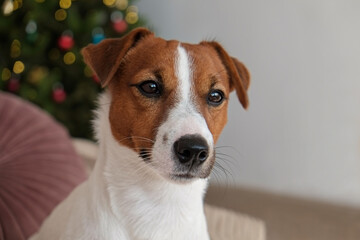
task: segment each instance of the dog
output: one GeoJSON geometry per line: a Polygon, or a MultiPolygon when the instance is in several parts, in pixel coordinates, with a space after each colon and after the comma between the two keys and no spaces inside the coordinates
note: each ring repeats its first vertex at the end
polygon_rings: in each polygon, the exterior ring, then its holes
{"type": "Polygon", "coordinates": [[[152,32],[144,28],[139,28],[132,31],[122,38],[104,40],[97,45],[91,44],[82,50],[85,63],[91,68],[106,89],[99,98],[97,116],[94,123],[96,135],[99,145],[99,152],[95,166],[87,181],[78,186],[63,202],[59,204],[44,222],[38,233],[33,236],[30,240],[81,240],[104,239],[138,240],[142,239],[161,240],[208,240],[209,236],[203,208],[203,198],[208,182],[208,178],[215,161],[215,145],[223,128],[227,121],[227,109],[230,91],[235,90],[242,106],[246,109],[249,105],[247,92],[251,78],[246,67],[239,61],[228,54],[220,44],[214,41],[204,41],[194,45],[173,40],[169,41],[156,37],[152,32]]]}

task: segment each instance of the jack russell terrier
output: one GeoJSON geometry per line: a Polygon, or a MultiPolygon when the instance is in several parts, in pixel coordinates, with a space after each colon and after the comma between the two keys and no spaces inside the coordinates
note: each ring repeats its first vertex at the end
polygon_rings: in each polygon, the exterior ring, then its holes
{"type": "Polygon", "coordinates": [[[243,108],[248,108],[247,90],[250,80],[249,72],[243,64],[228,54],[219,43],[204,41],[196,45],[165,40],[157,37],[147,29],[138,28],[122,38],[104,40],[96,45],[91,44],[82,50],[85,62],[99,78],[103,87],[108,87],[100,97],[95,124],[96,136],[99,143],[99,152],[95,166],[88,180],[76,188],[51,214],[45,221],[37,234],[33,235],[32,240],[131,240],[176,240],[208,240],[209,236],[203,208],[203,198],[208,182],[208,178],[215,161],[215,144],[227,120],[227,106],[230,92],[235,89],[243,108]]]}

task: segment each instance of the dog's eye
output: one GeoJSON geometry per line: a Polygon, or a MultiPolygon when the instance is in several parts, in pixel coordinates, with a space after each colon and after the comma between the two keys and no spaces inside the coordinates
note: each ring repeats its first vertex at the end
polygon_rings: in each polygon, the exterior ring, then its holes
{"type": "Polygon", "coordinates": [[[208,95],[207,100],[209,105],[216,106],[218,106],[223,102],[224,98],[224,93],[220,90],[212,90],[208,95]]]}
{"type": "Polygon", "coordinates": [[[150,80],[147,80],[138,85],[138,88],[143,95],[150,98],[159,97],[161,93],[161,89],[158,83],[154,81],[150,80]]]}

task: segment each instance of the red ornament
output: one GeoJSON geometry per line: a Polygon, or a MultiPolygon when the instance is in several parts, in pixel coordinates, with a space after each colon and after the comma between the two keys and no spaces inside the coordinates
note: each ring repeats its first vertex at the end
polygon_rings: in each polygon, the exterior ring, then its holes
{"type": "Polygon", "coordinates": [[[20,86],[19,80],[15,78],[11,78],[9,81],[8,86],[7,86],[9,91],[12,92],[17,92],[19,90],[20,86]]]}
{"type": "Polygon", "coordinates": [[[70,36],[66,35],[62,35],[58,40],[58,44],[59,48],[66,51],[71,49],[74,45],[74,39],[70,36]]]}
{"type": "Polygon", "coordinates": [[[66,98],[66,93],[62,88],[58,88],[54,90],[53,91],[52,96],[54,101],[58,103],[59,103],[63,102],[66,98]]]}
{"type": "Polygon", "coordinates": [[[100,84],[100,79],[95,75],[92,76],[94,82],[96,82],[96,83],[100,84]]]}
{"type": "Polygon", "coordinates": [[[127,30],[128,24],[125,22],[127,21],[121,20],[117,21],[116,20],[113,24],[113,27],[116,32],[121,33],[125,32],[127,30]]]}

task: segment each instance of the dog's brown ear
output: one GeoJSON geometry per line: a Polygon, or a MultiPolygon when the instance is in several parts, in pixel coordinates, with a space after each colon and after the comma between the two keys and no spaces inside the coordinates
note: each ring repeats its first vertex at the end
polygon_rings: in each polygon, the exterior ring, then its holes
{"type": "Polygon", "coordinates": [[[84,58],[85,63],[90,67],[100,80],[102,88],[103,87],[107,86],[110,81],[119,68],[121,62],[130,49],[136,46],[137,43],[146,36],[153,35],[153,33],[148,30],[144,28],[137,28],[125,36],[121,38],[115,39],[106,39],[102,41],[98,44],[90,44],[84,48],[83,48],[81,52],[84,58]]]}
{"type": "Polygon", "coordinates": [[[247,91],[249,87],[250,83],[250,74],[244,64],[239,61],[235,58],[229,56],[228,54],[220,44],[216,42],[202,42],[199,44],[205,45],[209,45],[215,49],[222,62],[226,68],[228,75],[230,79],[230,90],[235,89],[239,100],[243,107],[247,110],[249,103],[247,91]]]}

